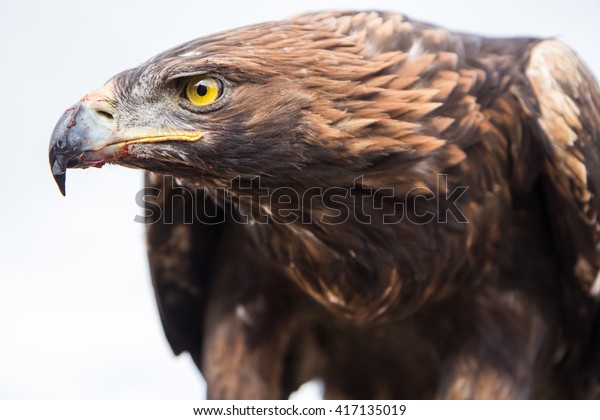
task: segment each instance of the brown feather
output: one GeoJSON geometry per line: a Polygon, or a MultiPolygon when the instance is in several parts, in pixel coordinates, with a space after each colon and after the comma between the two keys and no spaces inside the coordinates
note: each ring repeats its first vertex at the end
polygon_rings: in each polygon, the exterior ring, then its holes
{"type": "Polygon", "coordinates": [[[202,141],[135,144],[113,162],[154,172],[146,182],[163,194],[148,203],[165,211],[182,211],[172,200],[182,191],[163,181],[174,175],[184,187],[202,191],[186,210],[201,213],[215,204],[223,223],[211,224],[212,216],[187,225],[181,216],[171,224],[161,221],[147,226],[151,271],[165,331],[175,352],[189,351],[204,374],[211,398],[282,398],[310,378],[323,378],[329,398],[583,398],[600,396],[600,319],[599,315],[600,225],[600,89],[587,69],[571,50],[556,40],[483,38],[451,31],[385,12],[325,12],[242,28],[201,38],[175,48],[115,77],[114,117],[122,130],[142,126],[202,131],[202,141]],[[191,75],[209,74],[227,81],[221,106],[208,110],[190,110],[179,88],[191,75]],[[258,218],[251,223],[236,223],[244,214],[258,218]],[[344,220],[337,212],[346,209],[354,213],[344,220]],[[339,192],[329,196],[311,194],[322,190],[339,192]],[[251,186],[233,185],[235,179],[251,186]]]}

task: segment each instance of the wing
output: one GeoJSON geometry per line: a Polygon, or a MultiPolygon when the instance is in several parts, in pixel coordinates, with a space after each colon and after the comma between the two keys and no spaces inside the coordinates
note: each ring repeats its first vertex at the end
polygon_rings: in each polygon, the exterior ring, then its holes
{"type": "Polygon", "coordinates": [[[529,126],[536,148],[541,154],[541,170],[546,181],[547,203],[556,234],[557,244],[566,269],[570,269],[587,292],[597,296],[600,292],[600,283],[596,279],[600,266],[600,224],[598,218],[600,210],[600,91],[593,77],[576,55],[568,47],[556,40],[545,40],[532,47],[525,71],[526,78],[525,85],[517,94],[529,126]]]}
{"type": "Polygon", "coordinates": [[[147,172],[145,196],[147,248],[151,275],[161,319],[167,338],[176,355],[188,350],[196,361],[200,360],[202,346],[204,309],[207,292],[213,273],[217,246],[223,225],[223,210],[217,207],[199,190],[192,193],[191,190],[178,187],[172,176],[161,176],[147,172]],[[204,223],[193,223],[195,217],[200,218],[204,223]]]}

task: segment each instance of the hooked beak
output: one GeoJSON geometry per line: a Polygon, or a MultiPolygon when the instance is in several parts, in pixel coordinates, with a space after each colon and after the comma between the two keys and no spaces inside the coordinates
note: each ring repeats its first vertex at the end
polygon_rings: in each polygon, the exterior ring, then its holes
{"type": "Polygon", "coordinates": [[[127,145],[141,143],[151,143],[169,141],[198,141],[202,136],[202,132],[181,132],[177,133],[165,132],[155,127],[140,127],[120,129],[115,118],[111,99],[112,93],[112,83],[108,83],[105,87],[85,97],[77,104],[66,110],[56,125],[51,137],[49,149],[49,160],[52,174],[62,194],[65,195],[66,174],[67,168],[77,168],[100,167],[106,163],[115,161],[121,156],[127,154],[127,145]]]}

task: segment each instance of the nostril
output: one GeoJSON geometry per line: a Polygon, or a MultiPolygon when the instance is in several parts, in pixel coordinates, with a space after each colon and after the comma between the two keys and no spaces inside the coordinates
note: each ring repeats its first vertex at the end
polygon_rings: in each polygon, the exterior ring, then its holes
{"type": "Polygon", "coordinates": [[[102,116],[108,119],[113,120],[114,118],[112,114],[106,111],[102,110],[97,110],[97,113],[102,116]]]}

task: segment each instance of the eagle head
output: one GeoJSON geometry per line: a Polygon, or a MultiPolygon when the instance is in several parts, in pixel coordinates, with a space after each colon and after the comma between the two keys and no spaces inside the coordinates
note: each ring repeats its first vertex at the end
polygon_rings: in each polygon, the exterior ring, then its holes
{"type": "MultiPolygon", "coordinates": [[[[134,68],[116,75],[102,88],[87,95],[65,112],[55,128],[50,145],[50,161],[53,174],[64,195],[66,168],[82,168],[112,163],[177,176],[187,180],[219,185],[235,177],[262,177],[262,182],[287,186],[328,185],[345,186],[391,154],[405,162],[428,156],[443,145],[433,125],[423,123],[423,117],[440,105],[426,90],[406,88],[417,79],[407,71],[397,72],[408,60],[407,54],[388,53],[385,45],[376,49],[361,38],[360,31],[341,28],[339,19],[327,19],[305,22],[300,18],[292,21],[257,25],[202,38],[167,51],[134,68]]],[[[410,73],[420,72],[419,67],[411,63],[410,73]]]]}

